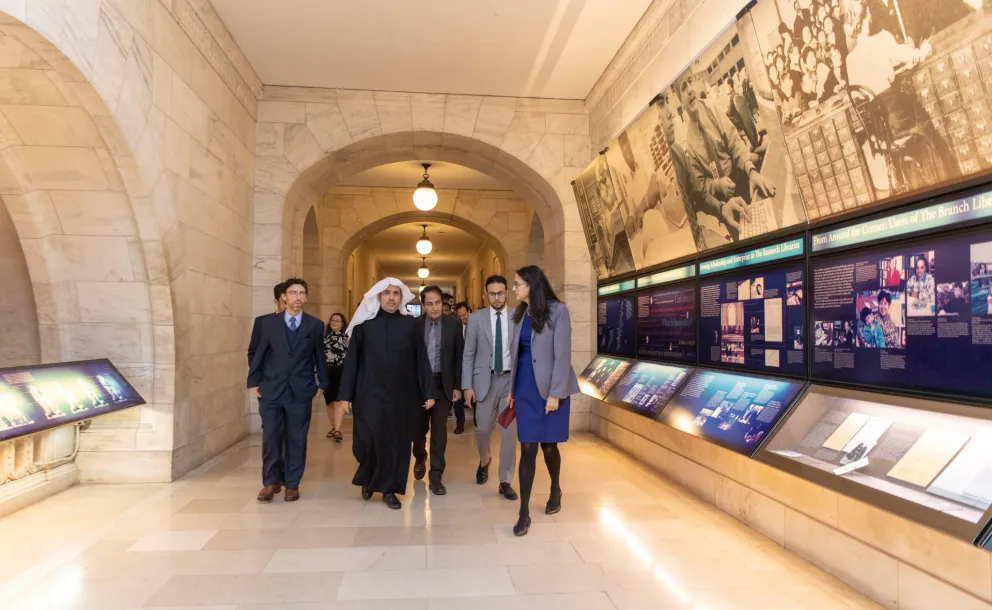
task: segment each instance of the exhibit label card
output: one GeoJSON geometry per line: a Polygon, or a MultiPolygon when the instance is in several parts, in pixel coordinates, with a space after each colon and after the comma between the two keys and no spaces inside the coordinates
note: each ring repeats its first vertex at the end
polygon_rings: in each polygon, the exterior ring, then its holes
{"type": "Polygon", "coordinates": [[[913,446],[889,472],[887,476],[926,488],[970,438],[967,434],[931,428],[925,432],[913,446]]]}

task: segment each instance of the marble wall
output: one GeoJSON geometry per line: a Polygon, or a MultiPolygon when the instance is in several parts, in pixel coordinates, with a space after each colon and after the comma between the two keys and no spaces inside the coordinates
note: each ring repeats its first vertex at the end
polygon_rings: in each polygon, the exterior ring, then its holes
{"type": "Polygon", "coordinates": [[[971,610],[992,609],[992,554],[944,534],[824,488],[623,409],[594,400],[590,430],[767,537],[875,600],[885,608],[904,610],[932,610],[938,608],[971,610]]]}
{"type": "MultiPolygon", "coordinates": [[[[466,301],[474,312],[488,304],[485,295],[485,279],[491,275],[498,273],[503,275],[507,265],[501,260],[497,261],[498,256],[491,248],[483,247],[469,261],[464,272],[456,283],[455,293],[457,301],[466,301]]],[[[507,286],[508,292],[511,287],[507,286]]]]}
{"type": "Polygon", "coordinates": [[[242,438],[248,431],[244,354],[251,317],[252,194],[256,104],[262,86],[207,0],[94,0],[67,3],[62,0],[0,0],[3,63],[0,91],[3,119],[4,159],[8,168],[0,183],[26,253],[39,308],[43,358],[48,360],[110,356],[149,401],[148,406],[99,419],[86,435],[78,460],[84,481],[162,481],[174,478],[242,438]]]}
{"type": "Polygon", "coordinates": [[[41,363],[41,351],[37,313],[31,279],[18,235],[2,196],[0,196],[0,287],[0,344],[3,348],[0,352],[0,368],[30,364],[41,363]]]}

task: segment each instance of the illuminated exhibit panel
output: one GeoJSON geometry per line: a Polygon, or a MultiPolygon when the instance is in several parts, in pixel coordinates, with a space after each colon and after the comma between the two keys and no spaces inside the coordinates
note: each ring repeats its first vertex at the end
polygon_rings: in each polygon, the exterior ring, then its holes
{"type": "Polygon", "coordinates": [[[755,376],[703,369],[698,369],[662,412],[658,421],[687,433],[721,445],[735,452],[751,455],[774,428],[804,387],[804,381],[755,376]]]}
{"type": "Polygon", "coordinates": [[[146,403],[109,360],[90,361],[0,369],[0,441],[6,440],[91,418],[146,403]]]}
{"type": "Polygon", "coordinates": [[[684,283],[653,287],[640,291],[637,296],[637,345],[636,354],[637,358],[695,363],[697,355],[696,290],[695,283],[684,283]]]}
{"type": "Polygon", "coordinates": [[[633,294],[623,294],[600,297],[597,303],[597,353],[631,357],[635,356],[636,322],[635,303],[633,294]]]}
{"type": "Polygon", "coordinates": [[[813,385],[798,405],[762,449],[759,459],[852,496],[975,541],[986,521],[992,501],[992,423],[989,412],[981,408],[882,395],[813,385]]]}
{"type": "Polygon", "coordinates": [[[693,369],[689,367],[642,362],[637,362],[632,365],[623,377],[608,394],[607,402],[655,419],[689,378],[693,369]]]}
{"type": "Polygon", "coordinates": [[[768,266],[761,264],[802,253],[802,238],[700,263],[700,275],[718,271],[725,271],[717,276],[702,278],[699,290],[699,363],[791,375],[806,376],[805,345],[806,333],[805,282],[805,260],[768,266]]]}
{"type": "Polygon", "coordinates": [[[813,346],[811,377],[836,382],[987,399],[992,393],[992,376],[984,365],[992,355],[992,229],[987,225],[867,248],[842,251],[845,247],[981,219],[992,207],[989,196],[982,194],[861,222],[813,235],[813,253],[837,250],[843,253],[815,258],[811,261],[813,346]]]}
{"type": "Polygon", "coordinates": [[[618,358],[613,358],[605,356],[596,356],[578,377],[580,389],[582,393],[599,400],[603,399],[623,377],[632,364],[630,361],[618,358]]]}

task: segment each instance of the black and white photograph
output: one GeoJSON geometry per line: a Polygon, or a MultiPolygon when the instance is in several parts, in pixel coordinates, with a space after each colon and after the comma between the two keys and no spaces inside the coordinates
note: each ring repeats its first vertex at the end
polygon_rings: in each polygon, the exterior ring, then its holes
{"type": "Polygon", "coordinates": [[[805,221],[801,198],[794,180],[774,100],[749,20],[745,17],[725,30],[655,101],[668,142],[697,249],[701,251],[757,236],[805,221]]]}
{"type": "Polygon", "coordinates": [[[641,269],[695,253],[695,245],[685,210],[673,163],[657,109],[651,105],[638,117],[610,144],[605,155],[615,188],[617,198],[625,203],[625,208],[630,214],[625,227],[635,267],[641,269]]]}
{"type": "Polygon", "coordinates": [[[605,155],[599,155],[592,162],[574,181],[573,188],[594,267],[599,278],[603,279],[631,272],[635,269],[631,250],[625,229],[630,214],[623,199],[617,196],[605,155]]]}
{"type": "Polygon", "coordinates": [[[992,166],[992,119],[986,90],[992,83],[992,17],[982,11],[982,0],[760,0],[751,11],[763,59],[779,108],[789,150],[810,221],[966,176],[992,166]]]}

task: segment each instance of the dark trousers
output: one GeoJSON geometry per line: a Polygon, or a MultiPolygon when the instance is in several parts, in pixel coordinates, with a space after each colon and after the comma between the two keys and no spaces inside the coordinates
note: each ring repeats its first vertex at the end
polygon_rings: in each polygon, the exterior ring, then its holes
{"type": "Polygon", "coordinates": [[[451,404],[455,415],[456,423],[456,428],[464,428],[465,422],[465,404],[464,400],[459,400],[451,404]]]}
{"type": "Polygon", "coordinates": [[[259,399],[259,410],[262,421],[262,431],[263,485],[274,485],[284,482],[288,489],[298,489],[303,475],[306,461],[307,437],[311,420],[311,404],[297,402],[288,387],[279,398],[273,400],[259,399]]]}
{"type": "Polygon", "coordinates": [[[440,481],[445,469],[445,455],[447,440],[447,420],[452,405],[450,397],[445,398],[441,383],[440,376],[435,376],[433,397],[435,401],[432,408],[423,412],[418,415],[413,444],[413,456],[419,461],[427,459],[427,435],[430,431],[430,460],[429,481],[440,481]]]}

